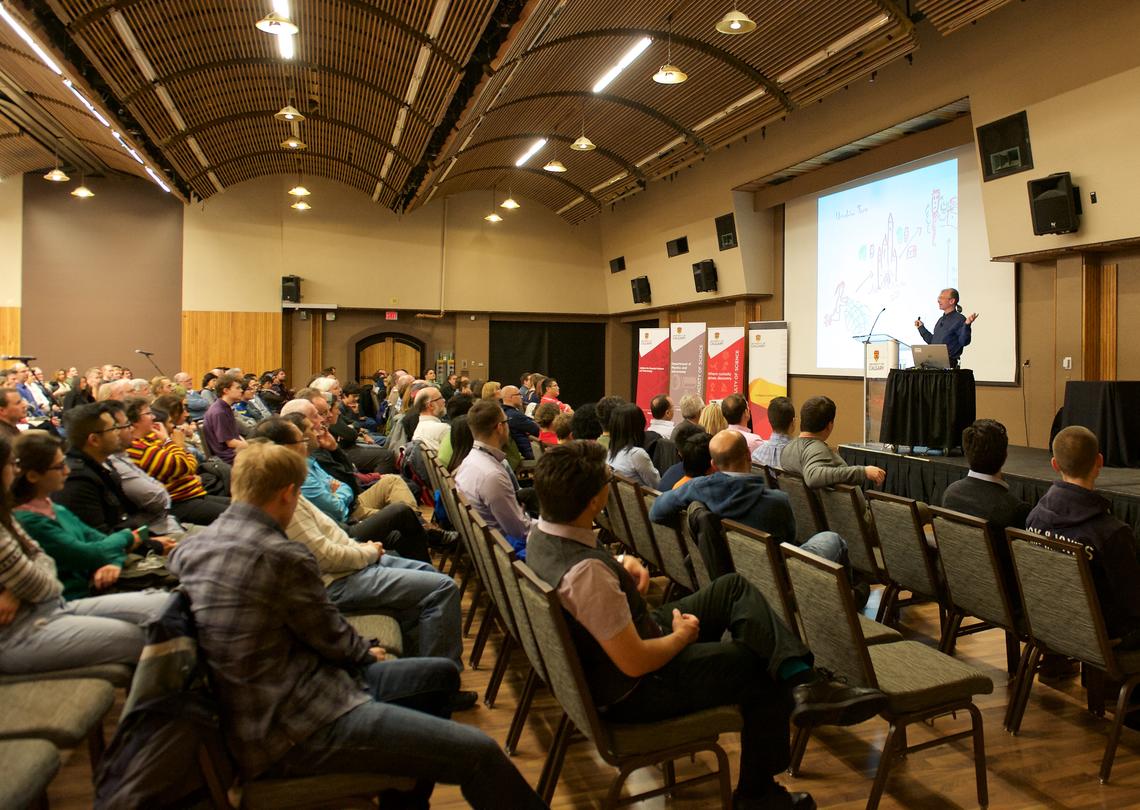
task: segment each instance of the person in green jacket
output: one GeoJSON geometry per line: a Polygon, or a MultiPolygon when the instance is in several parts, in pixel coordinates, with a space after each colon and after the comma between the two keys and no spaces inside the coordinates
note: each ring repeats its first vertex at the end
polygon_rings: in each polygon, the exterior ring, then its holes
{"type": "Polygon", "coordinates": [[[63,597],[70,601],[104,592],[117,582],[127,553],[155,543],[162,552],[162,544],[148,540],[136,530],[124,529],[107,535],[85,524],[67,508],[50,500],[51,495],[63,489],[68,470],[59,439],[43,431],[32,430],[19,435],[14,446],[21,469],[11,489],[17,506],[13,515],[22,528],[56,561],[58,576],[64,587],[63,597]]]}

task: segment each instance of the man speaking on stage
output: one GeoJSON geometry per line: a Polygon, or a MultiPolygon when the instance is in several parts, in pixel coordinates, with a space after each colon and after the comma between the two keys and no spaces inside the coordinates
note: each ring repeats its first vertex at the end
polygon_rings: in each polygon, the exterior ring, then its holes
{"type": "Polygon", "coordinates": [[[942,290],[937,300],[938,307],[943,313],[937,322],[933,334],[926,329],[921,318],[916,319],[915,325],[926,344],[946,344],[951,367],[957,367],[964,348],[970,344],[972,337],[971,325],[978,316],[976,312],[964,317],[962,308],[959,304],[959,292],[953,288],[947,288],[942,290]]]}

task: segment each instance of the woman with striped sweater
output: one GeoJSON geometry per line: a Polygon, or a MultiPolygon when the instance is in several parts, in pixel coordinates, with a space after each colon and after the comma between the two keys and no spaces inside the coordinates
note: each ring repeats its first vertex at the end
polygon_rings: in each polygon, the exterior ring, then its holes
{"type": "Polygon", "coordinates": [[[9,491],[15,476],[16,464],[11,443],[4,437],[0,437],[0,589],[0,674],[33,673],[106,663],[135,664],[142,649],[145,637],[140,626],[161,612],[168,595],[162,592],[144,592],[103,596],[66,601],[62,597],[63,586],[57,577],[55,562],[13,521],[9,491]]]}

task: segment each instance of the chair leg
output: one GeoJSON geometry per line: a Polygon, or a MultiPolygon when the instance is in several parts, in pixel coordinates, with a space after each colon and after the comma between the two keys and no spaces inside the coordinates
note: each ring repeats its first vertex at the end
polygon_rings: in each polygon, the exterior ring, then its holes
{"type": "Polygon", "coordinates": [[[465,618],[463,628],[463,636],[465,637],[469,634],[474,618],[479,606],[480,598],[483,592],[483,588],[481,580],[476,579],[472,599],[465,618]]]}
{"type": "Polygon", "coordinates": [[[1016,672],[1018,668],[1020,659],[1021,647],[1018,637],[1013,633],[1007,630],[1005,633],[1005,639],[1007,662],[1007,671],[1009,675],[1013,676],[1016,672]]]}
{"type": "Polygon", "coordinates": [[[1012,720],[1021,690],[1024,684],[1025,675],[1034,646],[1033,642],[1028,642],[1021,654],[1015,675],[1009,680],[1008,690],[1007,708],[1003,720],[1003,728],[1009,731],[1012,727],[1012,720]]]}
{"type": "Polygon", "coordinates": [[[791,776],[795,777],[799,775],[799,770],[811,735],[811,731],[810,727],[797,727],[792,744],[790,764],[787,773],[791,776]]]}
{"type": "Polygon", "coordinates": [[[1106,690],[1107,675],[1103,670],[1082,664],[1083,683],[1086,693],[1087,710],[1092,714],[1098,717],[1104,717],[1107,689],[1106,690]]]}
{"type": "Polygon", "coordinates": [[[895,583],[891,582],[885,588],[876,617],[876,621],[893,627],[896,622],[892,620],[897,618],[895,607],[899,592],[899,588],[895,583]]]}
{"type": "Polygon", "coordinates": [[[632,770],[624,766],[619,768],[619,773],[612,783],[601,806],[602,810],[606,810],[617,807],[620,802],[620,792],[632,770]]]}
{"type": "Polygon", "coordinates": [[[892,721],[885,739],[877,771],[870,795],[865,810],[876,810],[881,800],[892,763],[897,751],[897,738],[898,727],[892,721]]]}
{"type": "Polygon", "coordinates": [[[484,705],[489,709],[493,709],[502,680],[509,665],[514,646],[514,639],[509,633],[505,633],[501,647],[484,694],[484,705]]]}
{"type": "Polygon", "coordinates": [[[721,806],[722,810],[726,810],[732,807],[732,794],[731,773],[728,758],[726,754],[720,745],[714,745],[713,750],[718,762],[718,774],[721,791],[721,806]]]}
{"type": "Polygon", "coordinates": [[[972,725],[977,794],[980,807],[988,806],[988,786],[984,734],[982,717],[979,709],[971,702],[966,707],[971,716],[972,725]]]}
{"type": "Polygon", "coordinates": [[[962,622],[964,618],[964,614],[960,611],[953,609],[950,613],[948,619],[943,622],[943,628],[939,646],[939,650],[945,654],[953,656],[956,643],[956,638],[962,622]]]}
{"type": "Polygon", "coordinates": [[[493,602],[489,601],[469,657],[469,666],[477,671],[485,645],[494,626],[497,613],[493,602]]]}
{"type": "Polygon", "coordinates": [[[1040,658],[1043,652],[1040,648],[1035,648],[1028,661],[1024,677],[1024,682],[1019,690],[1018,703],[1011,718],[1010,732],[1015,735],[1019,732],[1030,695],[1032,685],[1035,678],[1040,658]]]}
{"type": "Polygon", "coordinates": [[[102,758],[105,751],[105,740],[103,728],[103,720],[101,717],[89,733],[88,738],[89,755],[91,767],[93,773],[97,772],[98,766],[102,758]]]}
{"type": "Polygon", "coordinates": [[[543,802],[549,805],[553,796],[562,767],[570,737],[573,732],[573,726],[567,714],[563,713],[560,720],[539,780],[536,790],[543,802]]]}
{"type": "Polygon", "coordinates": [[[1103,785],[1108,783],[1125,716],[1128,710],[1132,693],[1140,681],[1140,677],[1134,676],[1127,681],[1121,688],[1117,702],[1116,711],[1109,734],[1099,776],[1100,783],[1103,785]]]}
{"type": "Polygon", "coordinates": [[[510,727],[505,742],[504,747],[508,755],[513,756],[517,749],[518,743],[536,691],[539,684],[539,679],[536,671],[531,668],[525,683],[510,727]]]}

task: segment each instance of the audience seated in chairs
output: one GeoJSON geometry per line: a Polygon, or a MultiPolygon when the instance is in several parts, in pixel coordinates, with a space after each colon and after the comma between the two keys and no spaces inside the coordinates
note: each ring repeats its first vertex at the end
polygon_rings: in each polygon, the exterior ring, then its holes
{"type": "Polygon", "coordinates": [[[7,437],[10,441],[19,436],[22,431],[28,428],[26,420],[28,406],[26,401],[15,388],[7,387],[0,387],[0,435],[7,437]]]}
{"type": "MultiPolygon", "coordinates": [[[[740,705],[743,717],[740,774],[733,805],[739,808],[814,808],[809,794],[790,794],[772,778],[790,763],[788,718],[801,726],[859,723],[885,708],[885,696],[877,690],[849,687],[826,679],[811,668],[811,653],[771,610],[761,594],[740,575],[728,574],[689,596],[651,611],[643,598],[650,582],[647,570],[630,554],[619,560],[600,547],[592,530],[593,519],[608,502],[610,485],[604,450],[595,443],[577,441],[549,449],[539,461],[534,476],[543,515],[527,538],[528,563],[536,574],[554,587],[564,608],[594,701],[612,722],[647,723],[722,705],[740,705]],[[732,642],[721,642],[726,631],[732,634],[732,642]]],[[[732,435],[745,451],[742,438],[732,435]]]]}
{"type": "Polygon", "coordinates": [[[645,487],[654,490],[658,489],[660,482],[660,474],[654,465],[649,454],[644,448],[646,434],[644,414],[641,408],[634,403],[626,403],[613,411],[610,421],[610,437],[607,463],[613,471],[631,479],[645,487]]]}
{"type": "Polygon", "coordinates": [[[55,560],[57,576],[63,584],[65,599],[78,599],[108,591],[116,586],[128,553],[146,554],[151,551],[163,555],[173,544],[161,538],[149,539],[145,530],[124,528],[106,534],[85,524],[66,507],[51,500],[63,487],[68,471],[59,439],[42,431],[28,431],[16,440],[14,449],[21,469],[11,487],[12,497],[17,506],[13,514],[20,526],[55,560]]]}
{"type": "Polygon", "coordinates": [[[552,403],[541,403],[534,410],[533,417],[539,427],[539,441],[545,444],[558,444],[559,440],[553,429],[553,423],[560,414],[558,407],[552,403]]]}
{"type": "Polygon", "coordinates": [[[535,808],[544,806],[494,741],[478,730],[446,720],[460,680],[457,667],[448,659],[418,658],[384,662],[384,650],[359,637],[330,601],[315,560],[310,551],[286,537],[307,471],[303,458],[283,447],[257,442],[237,456],[233,479],[234,505],[213,525],[191,536],[171,560],[190,601],[203,656],[220,704],[222,724],[245,778],[268,776],[288,777],[361,771],[414,777],[418,783],[410,806],[427,806],[434,781],[458,784],[473,808],[535,808]],[[368,684],[371,697],[360,688],[361,678],[368,684]]]}
{"type": "Polygon", "coordinates": [[[176,428],[169,433],[165,424],[169,416],[142,398],[132,398],[126,401],[126,416],[131,425],[131,443],[126,452],[133,463],[164,486],[170,498],[170,510],[180,522],[202,525],[211,524],[230,504],[229,498],[209,495],[198,473],[198,460],[186,447],[186,431],[176,428]]]}
{"type": "Polygon", "coordinates": [[[597,414],[595,403],[584,403],[574,410],[571,416],[571,433],[575,439],[596,441],[602,434],[604,430],[603,425],[597,414]]]}
{"type": "Polygon", "coordinates": [[[651,419],[646,431],[656,433],[662,437],[671,439],[674,428],[673,420],[674,414],[674,406],[672,400],[665,394],[658,394],[651,399],[650,406],[651,419]]]}
{"type": "Polygon", "coordinates": [[[443,436],[449,433],[450,427],[439,418],[445,413],[446,401],[439,389],[429,385],[417,393],[413,405],[418,417],[417,424],[411,439],[434,451],[438,452],[443,436]]]}
{"type": "Polygon", "coordinates": [[[541,393],[540,404],[545,403],[551,403],[556,405],[561,412],[565,413],[573,410],[570,406],[559,399],[560,393],[560,387],[556,379],[548,377],[543,379],[541,386],[541,393]]]}
{"type": "Polygon", "coordinates": [[[719,403],[713,402],[704,406],[698,420],[699,425],[710,435],[715,435],[719,432],[728,428],[728,424],[719,403]]]}
{"type": "Polygon", "coordinates": [[[573,430],[574,424],[573,419],[573,415],[569,413],[560,413],[554,419],[551,425],[551,430],[556,438],[556,443],[561,444],[574,439],[573,430]]]}
{"type": "Polygon", "coordinates": [[[731,393],[721,401],[720,406],[729,430],[740,433],[745,439],[750,457],[763,441],[763,438],[749,429],[750,419],[750,414],[747,401],[743,395],[738,393],[731,393]]]}
{"type": "Polygon", "coordinates": [[[609,395],[599,400],[595,406],[597,417],[602,426],[603,431],[601,436],[597,438],[598,443],[608,448],[609,438],[610,422],[613,413],[616,408],[626,403],[625,399],[619,396],[613,395],[609,395]]]}
{"type": "Polygon", "coordinates": [[[659,484],[659,488],[662,492],[676,489],[694,478],[711,474],[714,470],[709,447],[712,437],[697,425],[690,422],[682,422],[673,434],[681,460],[665,471],[659,484]]]}
{"type": "Polygon", "coordinates": [[[107,458],[105,464],[119,479],[121,488],[129,503],[130,508],[144,520],[153,534],[179,534],[183,530],[171,511],[172,501],[169,493],[161,482],[152,477],[135,464],[126,453],[132,442],[131,424],[127,418],[125,403],[113,399],[99,404],[100,408],[111,415],[117,428],[116,435],[120,447],[107,458]]]}
{"type": "MultiPolygon", "coordinates": [[[[355,541],[333,520],[302,495],[299,499],[297,509],[286,528],[286,536],[305,545],[315,557],[331,601],[343,611],[378,611],[394,614],[400,622],[405,635],[418,655],[451,659],[461,670],[462,637],[459,589],[453,579],[438,572],[430,563],[403,558],[387,550],[383,542],[375,540],[355,541]]],[[[308,447],[301,430],[286,417],[268,420],[260,438],[287,448],[305,459],[308,447]]],[[[400,538],[396,536],[391,545],[396,547],[400,538]]]]}
{"type": "Polygon", "coordinates": [[[503,410],[507,417],[511,437],[523,460],[533,460],[534,457],[530,442],[531,438],[539,438],[540,430],[537,422],[524,413],[520,388],[509,384],[500,391],[503,410]]]}
{"type": "Polygon", "coordinates": [[[233,408],[243,397],[245,388],[241,377],[227,372],[219,377],[216,384],[217,398],[208,408],[203,418],[203,436],[208,453],[231,465],[237,452],[245,446],[245,439],[241,436],[233,408]]]}
{"type": "Polygon", "coordinates": [[[1121,650],[1140,650],[1140,564],[1137,560],[1135,540],[1131,527],[1112,515],[1109,501],[1095,491],[1095,483],[1103,465],[1097,437],[1087,427],[1071,426],[1059,431],[1052,444],[1052,468],[1062,476],[1062,481],[1055,482],[1029,513],[1025,523],[1028,531],[1083,544],[1088,554],[1092,576],[1110,638],[1121,639],[1121,650]]]}
{"type": "Polygon", "coordinates": [[[396,459],[394,451],[399,449],[395,444],[391,448],[379,446],[368,434],[357,429],[343,408],[334,414],[333,407],[343,393],[339,381],[330,377],[318,377],[311,386],[298,392],[296,398],[308,400],[314,405],[336,443],[355,467],[366,473],[392,473],[396,471],[396,459]]]}
{"type": "Polygon", "coordinates": [[[834,428],[836,409],[834,401],[824,395],[807,399],[801,409],[800,418],[801,433],[783,448],[780,458],[781,468],[800,475],[808,487],[817,488],[842,483],[858,485],[865,480],[882,485],[886,475],[885,470],[874,466],[850,466],[834,451],[826,443],[834,428]]]}

